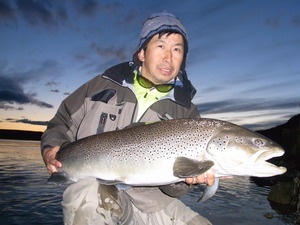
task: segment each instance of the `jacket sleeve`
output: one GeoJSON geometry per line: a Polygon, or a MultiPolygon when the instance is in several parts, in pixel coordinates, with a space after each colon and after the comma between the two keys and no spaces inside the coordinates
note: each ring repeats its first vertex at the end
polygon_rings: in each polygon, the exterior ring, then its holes
{"type": "Polygon", "coordinates": [[[58,109],[56,114],[49,122],[46,130],[43,134],[41,138],[41,146],[42,150],[45,146],[61,146],[61,144],[67,141],[72,141],[76,140],[76,135],[77,129],[84,115],[84,101],[87,96],[90,84],[95,78],[80,87],[74,92],[70,95],[64,100],[62,102],[58,109]]]}

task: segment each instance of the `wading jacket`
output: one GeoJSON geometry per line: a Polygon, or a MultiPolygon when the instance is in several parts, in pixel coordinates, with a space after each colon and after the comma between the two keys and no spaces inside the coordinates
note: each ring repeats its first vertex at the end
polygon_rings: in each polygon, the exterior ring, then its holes
{"type": "MultiPolygon", "coordinates": [[[[174,118],[196,118],[200,117],[196,107],[191,101],[196,92],[184,72],[178,75],[180,82],[176,82],[174,89],[168,94],[150,106],[141,117],[138,121],[136,120],[137,114],[137,100],[134,93],[133,82],[135,65],[131,62],[126,62],[117,65],[107,70],[101,75],[95,77],[80,87],[63,101],[53,119],[49,121],[46,131],[43,133],[41,141],[42,148],[46,146],[58,146],[67,141],[74,141],[93,134],[121,129],[135,122],[151,122],[174,118]]],[[[166,202],[161,203],[161,207],[156,205],[149,209],[149,204],[143,200],[152,195],[156,195],[159,201],[164,201],[157,193],[157,188],[141,188],[135,191],[131,187],[131,193],[129,193],[137,207],[145,211],[158,210],[166,204],[166,202]]],[[[188,185],[169,185],[161,189],[166,193],[172,196],[177,197],[186,192],[188,185]]]]}

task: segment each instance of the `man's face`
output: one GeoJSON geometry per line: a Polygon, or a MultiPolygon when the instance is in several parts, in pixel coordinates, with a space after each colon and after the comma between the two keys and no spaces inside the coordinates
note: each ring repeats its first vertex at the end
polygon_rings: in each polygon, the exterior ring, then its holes
{"type": "Polygon", "coordinates": [[[183,39],[181,35],[176,33],[172,33],[170,34],[165,34],[159,38],[158,34],[153,37],[148,44],[146,50],[142,49],[138,55],[139,59],[142,63],[141,70],[142,75],[151,81],[156,84],[162,84],[167,83],[172,80],[178,73],[181,67],[184,55],[184,44],[183,39]]]}

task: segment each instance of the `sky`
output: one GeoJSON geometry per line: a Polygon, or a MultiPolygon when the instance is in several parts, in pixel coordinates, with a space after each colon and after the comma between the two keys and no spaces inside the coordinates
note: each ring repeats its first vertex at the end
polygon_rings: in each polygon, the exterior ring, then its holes
{"type": "Polygon", "coordinates": [[[137,49],[142,24],[150,14],[165,10],[176,15],[183,23],[188,33],[189,49],[186,72],[197,91],[193,102],[198,106],[201,116],[229,121],[253,130],[265,129],[285,123],[289,118],[300,113],[300,0],[180,0],[166,1],[152,0],[147,1],[135,0],[131,1],[67,0],[0,0],[0,129],[13,129],[39,131],[44,131],[49,120],[54,116],[62,100],[84,83],[115,64],[133,59],[132,55],[137,49]]]}

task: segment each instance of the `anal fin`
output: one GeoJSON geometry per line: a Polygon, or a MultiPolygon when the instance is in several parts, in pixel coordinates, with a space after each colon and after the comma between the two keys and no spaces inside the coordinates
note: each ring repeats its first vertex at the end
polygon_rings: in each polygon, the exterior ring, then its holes
{"type": "Polygon", "coordinates": [[[97,179],[98,183],[106,185],[114,185],[122,183],[125,183],[119,180],[106,180],[98,178],[97,179]]]}

